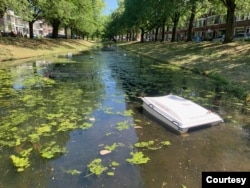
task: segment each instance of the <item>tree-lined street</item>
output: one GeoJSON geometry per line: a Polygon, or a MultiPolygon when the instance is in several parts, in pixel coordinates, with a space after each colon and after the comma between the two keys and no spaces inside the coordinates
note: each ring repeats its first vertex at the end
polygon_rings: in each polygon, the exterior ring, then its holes
{"type": "Polygon", "coordinates": [[[231,42],[234,34],[234,26],[236,13],[239,14],[249,14],[250,10],[249,6],[250,2],[249,0],[244,1],[238,0],[164,0],[155,1],[153,0],[126,0],[122,1],[119,1],[119,7],[111,16],[109,24],[105,31],[108,36],[123,35],[127,35],[128,40],[134,40],[136,34],[140,33],[141,42],[145,40],[144,34],[153,30],[156,30],[155,35],[155,40],[165,41],[167,36],[162,35],[161,39],[157,38],[158,31],[160,28],[164,35],[165,30],[172,30],[171,42],[176,41],[176,34],[177,26],[179,29],[188,25],[187,42],[192,40],[192,35],[193,22],[195,19],[208,14],[226,15],[226,30],[224,43],[228,43],[231,42]]]}

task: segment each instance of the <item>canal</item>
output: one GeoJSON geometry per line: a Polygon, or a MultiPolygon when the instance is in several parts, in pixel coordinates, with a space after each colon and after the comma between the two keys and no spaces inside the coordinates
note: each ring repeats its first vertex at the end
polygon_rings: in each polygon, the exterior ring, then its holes
{"type": "Polygon", "coordinates": [[[201,187],[201,171],[250,171],[250,125],[249,110],[241,100],[224,91],[216,81],[164,63],[149,59],[118,49],[114,51],[105,51],[97,50],[73,56],[70,53],[56,57],[43,58],[13,66],[9,66],[0,69],[0,181],[0,187],[29,187],[62,188],[66,187],[83,188],[105,187],[110,188],[123,187],[136,188],[169,187],[173,188],[178,187],[197,188],[201,187]],[[153,96],[166,95],[171,93],[190,99],[219,114],[226,121],[219,125],[190,132],[184,135],[178,135],[165,127],[143,111],[140,96],[153,96]]]}

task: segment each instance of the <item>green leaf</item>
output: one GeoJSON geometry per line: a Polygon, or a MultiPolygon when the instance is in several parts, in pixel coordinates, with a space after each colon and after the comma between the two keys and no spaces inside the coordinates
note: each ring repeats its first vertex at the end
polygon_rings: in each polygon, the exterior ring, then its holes
{"type": "Polygon", "coordinates": [[[130,125],[125,121],[121,122],[118,122],[116,128],[117,130],[121,131],[126,129],[130,129],[129,128],[130,125]]]}
{"type": "Polygon", "coordinates": [[[102,173],[108,169],[108,168],[102,165],[102,160],[100,158],[96,158],[98,159],[95,159],[88,164],[87,167],[88,167],[90,172],[98,176],[102,174],[102,173]]]}
{"type": "Polygon", "coordinates": [[[154,141],[150,141],[146,142],[139,142],[135,144],[135,147],[142,148],[147,147],[148,148],[153,145],[154,145],[154,141]]]}
{"type": "Polygon", "coordinates": [[[41,156],[47,159],[50,159],[56,157],[58,155],[62,154],[66,152],[66,149],[64,148],[59,147],[61,146],[56,145],[55,141],[48,144],[48,145],[41,149],[40,154],[41,152],[41,156]]]}
{"type": "Polygon", "coordinates": [[[129,163],[136,164],[145,164],[150,160],[147,156],[146,158],[142,152],[132,152],[130,153],[132,156],[133,157],[125,160],[129,162],[129,163]]]}
{"type": "Polygon", "coordinates": [[[37,128],[37,130],[38,134],[47,133],[51,131],[51,127],[49,125],[43,124],[42,126],[37,128]]]}
{"type": "Polygon", "coordinates": [[[24,171],[24,169],[30,166],[29,158],[25,157],[18,157],[14,155],[11,155],[10,158],[11,158],[13,163],[16,168],[17,166],[17,171],[20,172],[24,171]]]}
{"type": "Polygon", "coordinates": [[[114,151],[118,145],[116,144],[118,143],[114,143],[110,146],[106,145],[104,148],[107,150],[112,151],[114,151]]]}
{"type": "Polygon", "coordinates": [[[107,172],[107,175],[110,176],[114,176],[114,172],[107,172]]]}
{"type": "Polygon", "coordinates": [[[77,175],[81,174],[81,172],[75,169],[69,169],[71,170],[67,170],[66,173],[73,175],[77,175]]]}
{"type": "Polygon", "coordinates": [[[162,141],[161,144],[165,146],[167,146],[171,145],[170,141],[162,141]]]}
{"type": "Polygon", "coordinates": [[[114,161],[112,161],[111,164],[111,166],[115,167],[120,165],[118,162],[114,161]]]}
{"type": "Polygon", "coordinates": [[[118,114],[129,117],[133,115],[134,114],[133,110],[127,110],[122,113],[123,112],[117,112],[117,114],[118,114]]]}

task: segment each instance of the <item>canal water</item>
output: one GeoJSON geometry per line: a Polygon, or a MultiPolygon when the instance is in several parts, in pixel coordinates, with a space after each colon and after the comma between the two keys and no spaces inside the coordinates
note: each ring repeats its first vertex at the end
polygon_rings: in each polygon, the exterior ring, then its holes
{"type": "Polygon", "coordinates": [[[115,188],[119,187],[148,188],[173,188],[177,187],[197,188],[201,187],[201,171],[250,171],[250,130],[249,107],[243,102],[224,91],[216,81],[164,63],[149,59],[118,49],[114,51],[105,51],[97,50],[71,57],[71,54],[35,60],[18,65],[5,67],[0,69],[0,187],[14,188],[19,187],[25,188],[34,187],[57,188],[71,187],[78,188],[95,188],[100,187],[115,188]],[[155,96],[166,95],[171,93],[190,99],[219,114],[226,121],[220,125],[192,131],[184,135],[179,135],[167,128],[143,111],[140,96],[155,96]]]}

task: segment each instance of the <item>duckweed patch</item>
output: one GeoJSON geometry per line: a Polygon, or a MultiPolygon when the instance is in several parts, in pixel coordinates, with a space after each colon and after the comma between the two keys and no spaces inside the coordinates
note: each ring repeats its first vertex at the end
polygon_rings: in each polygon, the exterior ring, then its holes
{"type": "Polygon", "coordinates": [[[121,147],[125,145],[122,143],[114,143],[111,145],[105,145],[104,147],[106,150],[113,151],[118,147],[120,146],[121,147]]]}
{"type": "Polygon", "coordinates": [[[115,175],[114,172],[107,172],[107,175],[110,176],[114,176],[115,175]]]}
{"type": "Polygon", "coordinates": [[[20,172],[24,171],[24,169],[30,166],[29,158],[25,157],[18,157],[14,155],[11,155],[10,158],[11,158],[13,163],[16,168],[17,166],[17,171],[20,172]]]}
{"type": "Polygon", "coordinates": [[[104,147],[106,150],[113,151],[117,148],[118,144],[116,143],[112,144],[111,146],[107,145],[104,147]]]}
{"type": "Polygon", "coordinates": [[[136,164],[137,165],[141,164],[145,164],[150,160],[149,157],[145,157],[143,153],[141,152],[132,152],[129,154],[133,157],[126,159],[126,161],[132,164],[136,164]]]}
{"type": "Polygon", "coordinates": [[[86,176],[88,176],[93,174],[99,176],[105,172],[105,171],[109,171],[106,174],[109,176],[114,176],[115,174],[115,167],[118,167],[120,164],[119,163],[115,161],[111,161],[111,162],[108,166],[104,166],[103,163],[102,159],[101,158],[97,158],[95,159],[88,164],[87,167],[89,171],[90,172],[92,172],[86,176]]]}
{"type": "MultiPolygon", "coordinates": [[[[30,153],[38,153],[42,157],[46,159],[50,159],[58,157],[66,153],[66,148],[63,147],[64,142],[58,141],[62,135],[64,141],[69,131],[80,129],[85,130],[91,128],[94,122],[90,117],[93,111],[99,104],[94,102],[99,95],[94,95],[103,87],[100,84],[95,87],[91,87],[94,83],[87,80],[80,83],[75,83],[74,78],[68,78],[67,81],[60,78],[55,79],[44,76],[45,69],[56,65],[37,66],[32,63],[28,64],[20,65],[16,67],[11,67],[10,70],[0,70],[0,100],[1,108],[0,115],[1,119],[0,124],[0,146],[8,149],[13,165],[16,166],[18,171],[21,172],[32,165],[29,160],[29,157],[19,153],[15,153],[14,148],[18,146],[20,148],[26,146],[30,146],[34,149],[29,151],[30,153]]],[[[57,67],[62,66],[58,64],[57,67]]]]}
{"type": "Polygon", "coordinates": [[[113,107],[109,107],[104,109],[104,113],[112,115],[121,115],[126,117],[130,117],[134,114],[133,110],[129,109],[131,110],[126,110],[122,112],[118,111],[119,112],[114,112],[114,111],[113,107]]]}
{"type": "Polygon", "coordinates": [[[135,147],[140,148],[145,148],[151,150],[156,150],[160,149],[164,146],[169,146],[171,145],[170,141],[161,141],[158,143],[157,143],[153,140],[149,140],[151,141],[147,141],[139,142],[135,143],[135,147]]]}
{"type": "Polygon", "coordinates": [[[134,124],[127,121],[123,121],[119,122],[116,124],[116,128],[118,131],[122,131],[128,129],[129,129],[129,128],[134,126],[134,124]]]}
{"type": "Polygon", "coordinates": [[[87,166],[89,170],[91,173],[92,174],[94,174],[98,176],[102,174],[102,173],[107,170],[109,169],[102,164],[102,159],[98,158],[96,159],[95,159],[88,164],[87,166]]]}
{"type": "Polygon", "coordinates": [[[29,149],[24,150],[19,153],[18,156],[14,155],[11,155],[10,157],[14,166],[16,167],[18,172],[22,172],[23,171],[28,167],[30,166],[30,162],[29,157],[31,153],[32,149],[33,148],[29,148],[29,149]]]}
{"type": "Polygon", "coordinates": [[[150,148],[150,146],[154,145],[155,142],[153,141],[150,141],[146,142],[139,142],[135,144],[135,147],[142,148],[147,147],[145,148],[150,148]]]}
{"type": "Polygon", "coordinates": [[[40,152],[42,157],[48,159],[50,159],[62,154],[66,153],[66,149],[57,145],[55,141],[52,141],[52,142],[47,145],[46,145],[42,148],[40,152]]]}
{"type": "Polygon", "coordinates": [[[81,172],[75,169],[71,169],[64,171],[68,174],[74,175],[78,175],[82,173],[81,172]]]}
{"type": "Polygon", "coordinates": [[[134,114],[133,110],[125,110],[124,112],[120,112],[116,113],[118,114],[129,117],[133,115],[134,114]]]}
{"type": "Polygon", "coordinates": [[[118,162],[114,161],[112,161],[110,165],[112,166],[110,167],[116,167],[120,165],[118,162]]]}

